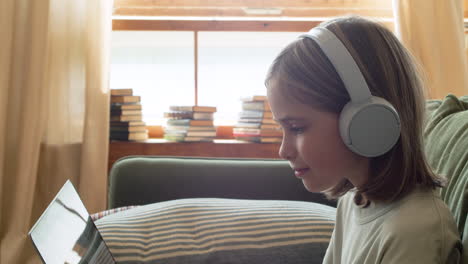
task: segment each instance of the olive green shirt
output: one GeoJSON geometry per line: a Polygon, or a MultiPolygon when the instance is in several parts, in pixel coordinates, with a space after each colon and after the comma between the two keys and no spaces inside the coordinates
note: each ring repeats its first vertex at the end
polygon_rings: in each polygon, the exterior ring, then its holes
{"type": "Polygon", "coordinates": [[[403,264],[461,263],[462,246],[456,224],[450,211],[435,191],[425,191],[417,189],[399,201],[388,203],[372,203],[369,207],[363,208],[356,205],[353,200],[355,192],[349,192],[338,202],[336,225],[323,262],[325,264],[365,264],[388,263],[403,264]]]}

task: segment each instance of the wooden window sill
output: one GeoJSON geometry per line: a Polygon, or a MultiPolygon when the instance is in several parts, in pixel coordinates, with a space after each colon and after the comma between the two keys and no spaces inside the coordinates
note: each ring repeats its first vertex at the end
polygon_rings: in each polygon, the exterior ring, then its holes
{"type": "Polygon", "coordinates": [[[237,158],[260,158],[279,159],[278,153],[280,145],[279,143],[255,143],[239,141],[231,139],[217,139],[212,142],[170,142],[163,139],[148,139],[150,140],[140,142],[118,141],[110,141],[109,148],[109,170],[115,161],[125,156],[134,155],[178,156],[197,157],[214,157],[237,158]]]}

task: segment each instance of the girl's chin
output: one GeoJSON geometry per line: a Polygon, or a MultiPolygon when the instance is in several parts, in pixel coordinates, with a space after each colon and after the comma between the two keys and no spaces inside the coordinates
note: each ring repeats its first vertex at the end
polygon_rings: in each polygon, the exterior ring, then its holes
{"type": "Polygon", "coordinates": [[[315,183],[309,183],[303,180],[304,187],[305,187],[307,191],[314,193],[320,193],[326,190],[328,188],[320,188],[322,187],[315,183]]]}

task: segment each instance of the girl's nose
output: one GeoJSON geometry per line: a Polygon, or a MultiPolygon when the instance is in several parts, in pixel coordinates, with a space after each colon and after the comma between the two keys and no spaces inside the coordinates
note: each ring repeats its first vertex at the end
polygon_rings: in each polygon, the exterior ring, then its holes
{"type": "Polygon", "coordinates": [[[279,155],[282,159],[291,160],[294,158],[295,154],[295,149],[291,141],[285,136],[283,136],[283,138],[279,151],[279,155]]]}

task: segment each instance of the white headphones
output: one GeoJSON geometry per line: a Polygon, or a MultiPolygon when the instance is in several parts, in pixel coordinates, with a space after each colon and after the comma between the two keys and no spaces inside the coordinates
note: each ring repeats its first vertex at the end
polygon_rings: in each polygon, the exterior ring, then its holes
{"type": "Polygon", "coordinates": [[[365,80],[358,66],[347,49],[334,33],[323,27],[315,27],[307,33],[300,36],[310,38],[316,42],[335,68],[350,95],[351,101],[346,104],[340,113],[339,122],[339,127],[342,140],[349,149],[362,156],[369,157],[374,157],[382,155],[389,151],[396,143],[400,135],[400,121],[398,113],[392,105],[386,100],[380,97],[372,96],[365,80]]]}

